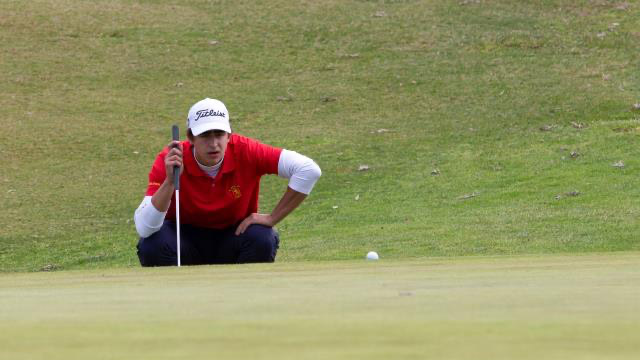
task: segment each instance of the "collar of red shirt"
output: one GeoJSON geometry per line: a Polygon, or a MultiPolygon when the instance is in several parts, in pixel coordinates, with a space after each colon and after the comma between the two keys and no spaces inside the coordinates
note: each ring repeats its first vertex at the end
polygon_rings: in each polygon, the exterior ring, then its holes
{"type": "MultiPolygon", "coordinates": [[[[189,141],[185,141],[183,146],[184,162],[185,168],[188,173],[193,176],[208,176],[198,165],[195,159],[192,148],[194,146],[189,141]]],[[[225,152],[223,163],[220,171],[222,174],[230,172],[235,169],[235,164],[233,148],[234,148],[234,138],[231,134],[231,138],[228,143],[225,152]]]]}

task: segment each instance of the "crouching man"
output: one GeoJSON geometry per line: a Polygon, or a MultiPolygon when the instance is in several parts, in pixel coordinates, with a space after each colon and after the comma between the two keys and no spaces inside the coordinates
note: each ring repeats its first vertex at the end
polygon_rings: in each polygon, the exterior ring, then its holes
{"type": "Polygon", "coordinates": [[[309,158],[295,152],[263,144],[255,140],[231,132],[228,112],[223,102],[208,98],[193,104],[188,114],[187,141],[172,141],[156,158],[150,172],[146,195],[134,215],[135,225],[140,238],[137,246],[139,259],[142,266],[164,266],[177,264],[176,210],[175,189],[172,176],[174,167],[180,167],[180,211],[181,263],[185,265],[274,262],[279,244],[279,235],[273,227],[302,203],[322,173],[317,164],[309,158]],[[258,213],[258,202],[260,179],[264,174],[276,174],[289,180],[288,187],[280,200],[270,214],[258,213]]]}

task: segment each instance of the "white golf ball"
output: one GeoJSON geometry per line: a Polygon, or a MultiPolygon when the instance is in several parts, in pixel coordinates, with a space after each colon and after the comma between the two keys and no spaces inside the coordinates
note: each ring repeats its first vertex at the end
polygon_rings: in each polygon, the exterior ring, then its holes
{"type": "Polygon", "coordinates": [[[366,256],[367,260],[377,260],[379,259],[379,255],[374,251],[369,251],[366,256]]]}

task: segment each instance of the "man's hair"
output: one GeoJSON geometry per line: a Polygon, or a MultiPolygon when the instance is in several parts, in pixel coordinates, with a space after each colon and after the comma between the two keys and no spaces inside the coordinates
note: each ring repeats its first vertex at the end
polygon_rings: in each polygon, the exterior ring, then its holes
{"type": "Polygon", "coordinates": [[[195,136],[195,134],[194,136],[190,128],[188,128],[187,131],[187,137],[190,138],[194,138],[195,136]]]}

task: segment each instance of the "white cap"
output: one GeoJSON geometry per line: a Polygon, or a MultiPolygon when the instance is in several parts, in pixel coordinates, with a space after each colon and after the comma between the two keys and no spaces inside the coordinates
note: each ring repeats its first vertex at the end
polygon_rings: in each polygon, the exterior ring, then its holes
{"type": "Polygon", "coordinates": [[[232,133],[229,122],[229,115],[226,106],[221,101],[214,99],[206,98],[194,104],[189,110],[187,122],[187,127],[191,130],[193,135],[197,136],[207,131],[214,130],[222,130],[228,133],[232,133]]]}

